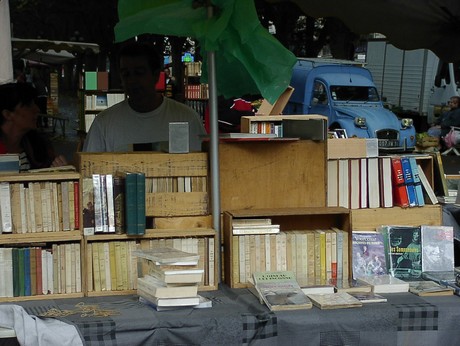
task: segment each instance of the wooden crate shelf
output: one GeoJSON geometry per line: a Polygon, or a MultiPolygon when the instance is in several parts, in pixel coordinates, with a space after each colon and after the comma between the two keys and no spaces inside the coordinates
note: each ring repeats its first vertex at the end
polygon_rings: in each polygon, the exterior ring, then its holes
{"type": "Polygon", "coordinates": [[[300,230],[306,230],[329,229],[332,227],[336,227],[344,231],[348,232],[348,242],[350,245],[351,233],[349,227],[349,210],[344,208],[279,208],[274,209],[265,209],[245,210],[225,211],[223,216],[224,244],[224,281],[231,287],[238,288],[249,287],[251,283],[239,281],[239,260],[235,255],[233,249],[233,238],[242,236],[234,236],[232,233],[232,224],[234,219],[243,218],[271,218],[273,224],[280,224],[281,231],[286,232],[300,230]]]}

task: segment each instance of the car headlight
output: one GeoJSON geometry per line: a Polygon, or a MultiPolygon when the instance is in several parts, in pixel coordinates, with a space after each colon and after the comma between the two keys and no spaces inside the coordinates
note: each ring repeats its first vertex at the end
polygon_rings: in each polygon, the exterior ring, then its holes
{"type": "Polygon", "coordinates": [[[362,117],[357,117],[355,118],[354,119],[354,123],[357,127],[361,127],[362,128],[366,127],[366,118],[362,117]]]}
{"type": "Polygon", "coordinates": [[[413,119],[408,118],[405,118],[401,119],[401,126],[404,128],[412,127],[413,125],[413,119]]]}

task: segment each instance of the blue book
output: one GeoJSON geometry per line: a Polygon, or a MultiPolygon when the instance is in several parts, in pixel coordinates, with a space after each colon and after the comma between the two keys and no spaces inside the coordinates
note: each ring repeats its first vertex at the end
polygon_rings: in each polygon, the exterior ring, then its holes
{"type": "Polygon", "coordinates": [[[407,191],[409,203],[409,207],[413,207],[418,205],[417,199],[414,182],[412,171],[410,163],[409,158],[405,157],[402,157],[401,160],[402,167],[405,184],[407,191]]]}
{"type": "Polygon", "coordinates": [[[409,159],[413,177],[416,195],[418,206],[423,206],[425,205],[423,192],[422,185],[420,178],[419,171],[416,160],[414,157],[410,157],[409,159]]]}

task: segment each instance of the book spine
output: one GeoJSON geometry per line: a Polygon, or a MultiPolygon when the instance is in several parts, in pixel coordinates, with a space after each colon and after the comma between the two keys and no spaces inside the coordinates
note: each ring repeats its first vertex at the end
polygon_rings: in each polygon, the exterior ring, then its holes
{"type": "Polygon", "coordinates": [[[137,219],[137,235],[144,235],[146,226],[146,196],[145,187],[146,179],[144,173],[138,173],[136,178],[136,182],[137,192],[136,191],[137,207],[136,213],[137,219]]]}
{"type": "Polygon", "coordinates": [[[125,219],[124,215],[125,211],[125,188],[124,184],[125,184],[124,178],[120,176],[113,176],[113,188],[114,210],[115,234],[123,234],[125,231],[125,219]]]}
{"type": "Polygon", "coordinates": [[[129,235],[137,235],[137,175],[134,173],[127,173],[125,177],[125,217],[126,233],[129,235]]]}
{"type": "Polygon", "coordinates": [[[403,171],[404,179],[408,197],[409,203],[409,207],[412,207],[417,206],[417,200],[414,183],[413,176],[411,168],[409,159],[406,157],[402,157],[401,159],[401,163],[403,171]]]}
{"type": "Polygon", "coordinates": [[[1,221],[0,229],[0,233],[13,233],[13,223],[11,211],[10,184],[7,182],[0,182],[0,223],[1,221]]]}
{"type": "Polygon", "coordinates": [[[79,230],[80,228],[80,185],[79,181],[74,181],[74,223],[75,229],[79,230]]]}
{"type": "Polygon", "coordinates": [[[423,190],[418,167],[416,160],[413,156],[409,158],[410,166],[412,171],[416,196],[418,206],[425,206],[423,190]]]}
{"type": "Polygon", "coordinates": [[[391,158],[392,170],[393,193],[394,199],[394,204],[404,208],[409,206],[409,202],[406,188],[404,182],[404,176],[401,162],[401,158],[395,157],[391,158]]]}

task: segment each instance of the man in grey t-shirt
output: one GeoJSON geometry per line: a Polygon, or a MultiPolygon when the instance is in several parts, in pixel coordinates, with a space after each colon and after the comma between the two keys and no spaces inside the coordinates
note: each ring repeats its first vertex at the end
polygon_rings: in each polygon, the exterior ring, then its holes
{"type": "Polygon", "coordinates": [[[139,43],[129,43],[121,49],[119,56],[119,64],[121,79],[127,98],[123,101],[101,112],[95,119],[87,135],[83,148],[84,152],[116,152],[131,151],[134,144],[165,142],[169,141],[169,122],[188,122],[190,139],[189,147],[191,151],[201,151],[201,135],[206,134],[202,122],[198,114],[187,106],[174,100],[164,97],[156,91],[155,87],[162,69],[162,60],[153,46],[139,43]]]}

